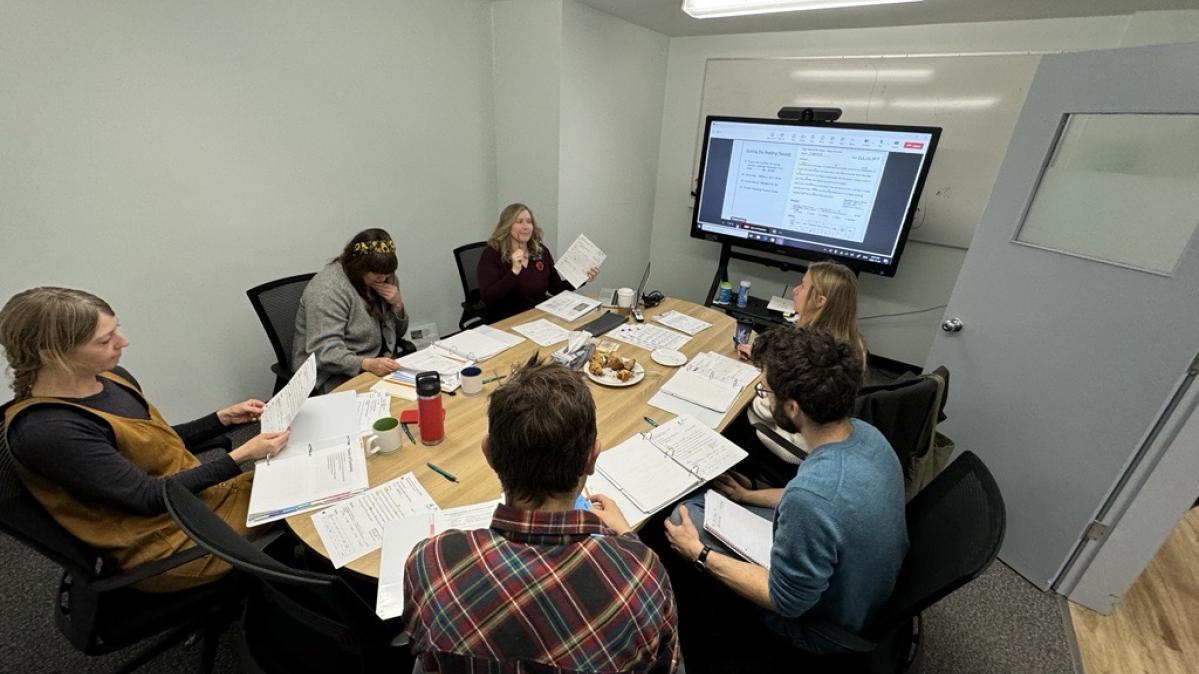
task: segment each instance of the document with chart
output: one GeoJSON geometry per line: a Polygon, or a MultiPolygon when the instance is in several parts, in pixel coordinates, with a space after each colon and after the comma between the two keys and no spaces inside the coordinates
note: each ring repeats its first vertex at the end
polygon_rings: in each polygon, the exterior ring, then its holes
{"type": "Polygon", "coordinates": [[[568,322],[572,322],[601,306],[599,300],[590,298],[571,291],[564,291],[536,305],[536,308],[568,322]]]}
{"type": "Polygon", "coordinates": [[[646,433],[637,434],[616,446],[601,453],[596,463],[596,470],[604,476],[612,486],[631,501],[642,512],[653,513],[727,470],[747,456],[746,452],[698,420],[684,414],[646,433]]]}

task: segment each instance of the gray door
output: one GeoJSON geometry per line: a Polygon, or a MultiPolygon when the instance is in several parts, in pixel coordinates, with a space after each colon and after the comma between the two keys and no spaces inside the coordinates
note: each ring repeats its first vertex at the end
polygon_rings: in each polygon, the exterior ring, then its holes
{"type": "Polygon", "coordinates": [[[926,366],[947,365],[953,375],[944,429],[962,449],[974,450],[996,475],[1008,507],[1008,530],[1000,558],[1037,585],[1047,588],[1063,570],[1097,511],[1131,465],[1152,427],[1180,386],[1199,348],[1199,249],[1194,234],[1199,217],[1199,43],[1046,56],[1038,68],[988,205],[973,240],[945,315],[948,330],[960,324],[960,331],[938,333],[926,366]]]}

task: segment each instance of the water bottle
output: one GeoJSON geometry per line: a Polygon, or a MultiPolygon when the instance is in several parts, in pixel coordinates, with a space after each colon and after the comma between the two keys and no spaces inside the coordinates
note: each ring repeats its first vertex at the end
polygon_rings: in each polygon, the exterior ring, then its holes
{"type": "Polygon", "coordinates": [[[736,305],[740,308],[746,308],[749,296],[750,286],[751,288],[751,282],[747,280],[741,280],[736,305]]]}
{"type": "Polygon", "coordinates": [[[418,373],[415,380],[418,397],[418,420],[421,443],[428,446],[439,444],[444,438],[444,414],[441,391],[440,374],[434,370],[418,373]]]}

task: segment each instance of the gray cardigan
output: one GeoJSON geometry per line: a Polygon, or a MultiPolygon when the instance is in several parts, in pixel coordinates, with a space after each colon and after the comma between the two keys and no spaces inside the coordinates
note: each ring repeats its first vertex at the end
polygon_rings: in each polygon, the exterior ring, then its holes
{"type": "MultiPolygon", "coordinates": [[[[362,359],[378,356],[381,350],[390,355],[398,352],[397,344],[409,325],[406,311],[388,314],[381,322],[370,315],[367,304],[353,287],[339,263],[335,261],[327,265],[310,281],[301,298],[297,314],[292,349],[293,370],[302,365],[310,354],[315,354],[317,367],[316,393],[326,393],[360,373],[362,359]]],[[[393,276],[388,282],[399,284],[393,276]]]]}

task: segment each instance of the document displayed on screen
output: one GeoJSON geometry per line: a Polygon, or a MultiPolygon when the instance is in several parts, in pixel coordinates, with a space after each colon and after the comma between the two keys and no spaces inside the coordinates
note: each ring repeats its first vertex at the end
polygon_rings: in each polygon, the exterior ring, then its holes
{"type": "Polygon", "coordinates": [[[886,163],[887,152],[853,148],[823,147],[742,140],[735,140],[730,164],[730,188],[725,194],[722,218],[729,220],[741,220],[754,223],[779,223],[780,227],[798,233],[863,243],[886,163]]]}

